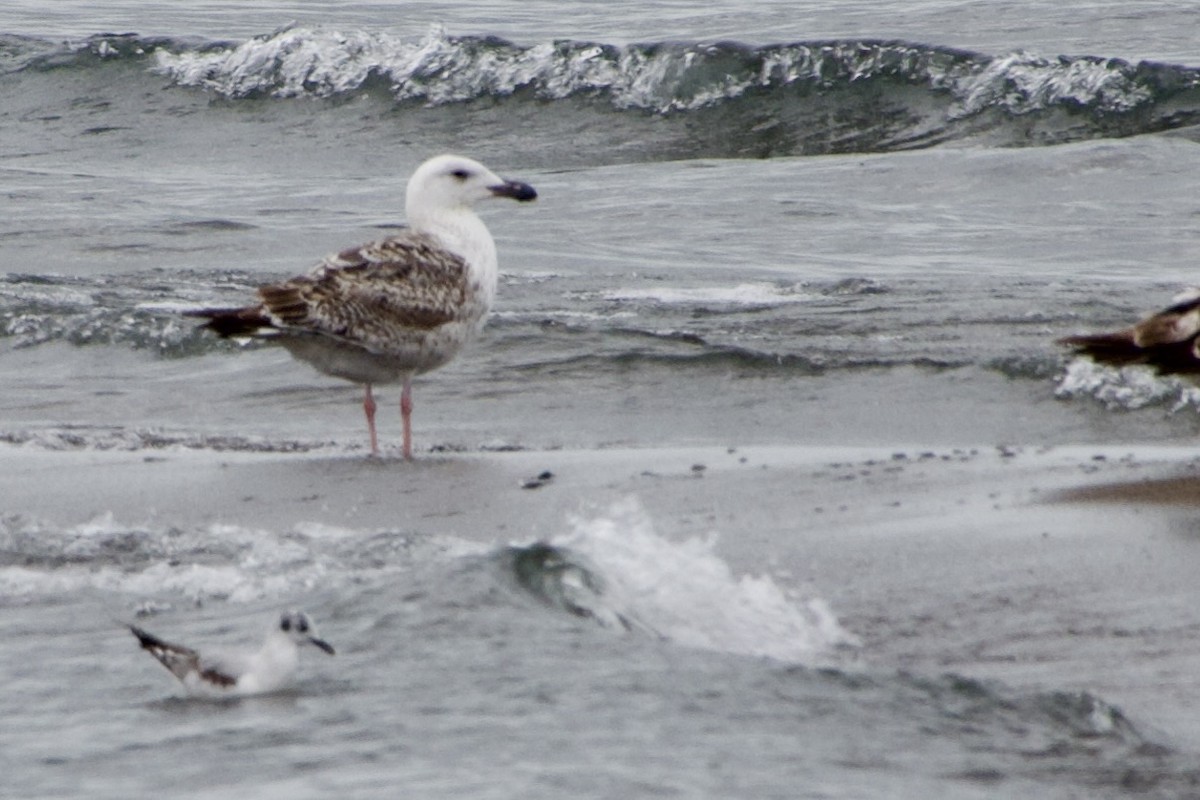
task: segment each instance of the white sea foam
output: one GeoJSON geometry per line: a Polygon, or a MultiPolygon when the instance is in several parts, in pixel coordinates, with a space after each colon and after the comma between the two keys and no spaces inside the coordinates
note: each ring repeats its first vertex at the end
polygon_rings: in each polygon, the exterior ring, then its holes
{"type": "Polygon", "coordinates": [[[768,576],[736,575],[716,553],[714,538],[694,538],[676,542],[659,536],[639,503],[631,498],[616,505],[599,517],[572,519],[573,531],[552,541],[553,545],[580,555],[604,582],[602,598],[613,613],[679,644],[703,649],[806,663],[831,657],[837,649],[857,645],[857,639],[840,625],[828,606],[820,597],[794,598],[768,576]]]}
{"type": "Polygon", "coordinates": [[[69,426],[54,429],[0,431],[0,443],[32,449],[55,451],[80,450],[113,451],[134,451],[209,450],[223,452],[304,452],[321,449],[345,450],[346,448],[333,442],[282,440],[261,436],[227,436],[174,432],[161,429],[133,429],[121,427],[69,426]]]}
{"type": "Polygon", "coordinates": [[[1133,410],[1145,407],[1167,405],[1173,412],[1189,407],[1200,409],[1200,389],[1189,382],[1173,377],[1156,375],[1150,368],[1139,366],[1116,368],[1096,363],[1090,359],[1081,357],[1072,360],[1059,380],[1056,396],[1064,398],[1089,397],[1099,401],[1111,409],[1133,410]]]}
{"type": "MultiPolygon", "coordinates": [[[[662,112],[698,108],[739,95],[763,81],[780,79],[774,72],[736,74],[718,71],[697,82],[689,73],[704,56],[703,49],[614,47],[567,43],[544,43],[525,48],[494,42],[483,43],[449,36],[441,26],[433,26],[420,41],[376,31],[342,31],[297,27],[249,40],[229,49],[180,52],[156,51],[156,69],[182,85],[203,87],[231,97],[263,93],[279,97],[326,96],[357,89],[373,74],[389,81],[395,98],[439,104],[485,96],[505,96],[530,86],[544,99],[560,99],[580,93],[604,91],[616,108],[650,108],[662,112]]],[[[786,83],[803,77],[794,63],[783,79],[786,83]]]]}
{"type": "Polygon", "coordinates": [[[814,296],[791,287],[785,287],[770,283],[745,283],[734,286],[682,288],[678,287],[618,288],[602,293],[603,299],[615,301],[651,302],[666,305],[694,305],[699,304],[733,306],[757,306],[766,307],[811,301],[814,296]]]}
{"type": "MultiPolygon", "coordinates": [[[[602,322],[626,318],[636,318],[637,314],[633,311],[601,312],[581,311],[569,309],[551,309],[543,311],[539,310],[536,317],[540,320],[554,320],[568,323],[575,322],[602,322]]],[[[529,313],[524,311],[502,311],[492,311],[489,318],[496,319],[503,319],[524,320],[529,318],[529,313]]]]}
{"type": "Polygon", "coordinates": [[[326,96],[357,89],[373,74],[389,81],[395,98],[436,104],[462,101],[485,95],[504,96],[533,85],[542,98],[557,99],[588,91],[606,91],[615,106],[668,110],[700,107],[720,98],[740,94],[748,85],[731,77],[689,93],[677,92],[696,53],[667,48],[652,51],[545,43],[526,48],[451,38],[441,26],[434,26],[420,41],[376,31],[342,31],[294,27],[266,37],[257,37],[229,49],[180,52],[156,51],[156,68],[181,85],[203,87],[231,97],[263,93],[279,97],[326,96]]]}
{"type": "Polygon", "coordinates": [[[1112,113],[1124,113],[1152,99],[1150,89],[1137,84],[1119,70],[1108,60],[1070,59],[1048,59],[1025,52],[1016,52],[991,60],[983,70],[961,76],[955,83],[954,90],[960,101],[956,116],[968,116],[999,105],[1019,115],[1067,103],[1083,107],[1096,107],[1112,113]]]}
{"type": "MultiPolygon", "coordinates": [[[[316,523],[302,523],[293,530],[277,531],[223,524],[185,530],[169,526],[130,526],[106,514],[79,525],[63,529],[20,518],[0,520],[0,548],[9,563],[0,567],[0,601],[32,600],[87,590],[100,590],[136,596],[144,600],[181,598],[194,604],[217,600],[239,603],[287,597],[294,593],[407,568],[416,545],[411,537],[393,532],[365,534],[316,523]]],[[[448,548],[432,542],[429,551],[442,552],[448,548]]]]}
{"type": "Polygon", "coordinates": [[[236,568],[207,566],[195,564],[170,567],[160,562],[138,571],[109,565],[102,566],[74,565],[46,569],[17,565],[0,567],[0,603],[32,601],[70,595],[89,590],[101,590],[133,595],[144,598],[181,598],[195,604],[217,599],[247,601],[269,596],[260,588],[254,588],[236,568]]]}
{"type": "Polygon", "coordinates": [[[156,69],[181,85],[202,87],[231,97],[265,94],[281,97],[327,96],[358,89],[373,76],[388,82],[396,99],[441,104],[530,90],[542,99],[560,99],[580,94],[603,93],[614,107],[648,109],[663,113],[700,109],[762,88],[804,83],[836,85],[896,74],[947,92],[957,100],[953,116],[969,116],[994,106],[1019,115],[1063,104],[1097,108],[1123,114],[1152,98],[1151,90],[1135,80],[1118,60],[1046,58],[1020,51],[994,59],[942,53],[902,43],[860,42],[801,43],[746,50],[710,45],[614,46],[562,41],[524,47],[498,40],[451,36],[440,26],[434,26],[419,40],[378,31],[294,27],[227,48],[177,52],[156,50],[156,69]]]}

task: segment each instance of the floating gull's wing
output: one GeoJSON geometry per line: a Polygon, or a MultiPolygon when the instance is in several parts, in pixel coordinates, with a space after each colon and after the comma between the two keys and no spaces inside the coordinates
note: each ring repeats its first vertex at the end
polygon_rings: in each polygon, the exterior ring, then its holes
{"type": "Polygon", "coordinates": [[[187,683],[189,675],[193,675],[200,680],[215,687],[230,688],[236,684],[237,678],[231,671],[222,669],[216,664],[202,660],[198,652],[193,649],[167,642],[131,624],[129,628],[138,639],[141,646],[151,654],[182,682],[187,683]]]}
{"type": "Polygon", "coordinates": [[[268,633],[259,649],[253,652],[215,651],[202,653],[191,648],[167,642],[136,626],[128,626],[143,647],[171,672],[191,692],[204,695],[253,694],[273,691],[288,684],[294,675],[297,665],[299,648],[304,645],[311,645],[330,655],[336,653],[331,645],[319,637],[307,615],[300,611],[291,610],[284,613],[268,633]]]}

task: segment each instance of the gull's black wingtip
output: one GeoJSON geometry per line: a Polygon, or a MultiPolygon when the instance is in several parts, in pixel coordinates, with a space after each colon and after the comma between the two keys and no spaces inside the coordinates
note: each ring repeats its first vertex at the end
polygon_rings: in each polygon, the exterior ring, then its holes
{"type": "Polygon", "coordinates": [[[251,306],[242,308],[196,309],[185,310],[182,316],[208,320],[201,327],[226,338],[235,337],[251,336],[264,329],[273,327],[271,322],[261,311],[260,307],[251,306]]]}

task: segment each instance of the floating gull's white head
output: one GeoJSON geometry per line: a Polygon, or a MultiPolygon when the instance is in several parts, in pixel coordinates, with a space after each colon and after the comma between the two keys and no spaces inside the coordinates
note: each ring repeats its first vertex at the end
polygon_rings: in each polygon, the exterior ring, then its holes
{"type": "Polygon", "coordinates": [[[493,197],[504,197],[524,202],[536,199],[537,193],[530,185],[521,182],[505,180],[478,162],[468,158],[454,155],[440,155],[425,161],[414,173],[408,182],[406,196],[406,216],[411,224],[420,227],[428,220],[449,212],[469,210],[476,202],[493,197]]]}
{"type": "Polygon", "coordinates": [[[335,653],[334,648],[318,636],[316,630],[305,613],[300,611],[290,610],[282,614],[278,628],[280,632],[298,646],[307,645],[315,646],[330,655],[335,653]]]}
{"type": "Polygon", "coordinates": [[[307,615],[298,611],[284,612],[268,634],[257,652],[201,651],[165,641],[135,626],[129,626],[143,648],[156,658],[192,693],[202,695],[243,695],[270,692],[283,687],[290,682],[297,668],[299,647],[309,644],[333,656],[333,647],[318,636],[307,615]]]}

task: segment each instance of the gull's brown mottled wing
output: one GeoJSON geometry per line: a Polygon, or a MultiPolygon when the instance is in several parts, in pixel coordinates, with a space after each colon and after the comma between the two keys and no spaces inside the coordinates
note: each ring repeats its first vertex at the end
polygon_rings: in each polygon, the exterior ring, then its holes
{"type": "Polygon", "coordinates": [[[444,249],[430,236],[407,233],[342,252],[328,259],[309,275],[259,288],[263,313],[277,328],[323,334],[382,349],[402,330],[429,330],[456,319],[467,302],[468,270],[464,259],[444,249]]]}
{"type": "Polygon", "coordinates": [[[208,309],[186,313],[209,319],[207,327],[223,336],[250,336],[274,329],[330,336],[384,352],[405,335],[434,328],[457,319],[468,306],[467,296],[470,290],[467,265],[461,257],[443,248],[434,237],[405,230],[401,234],[344,251],[328,258],[307,275],[258,288],[261,304],[242,308],[208,309]]]}

